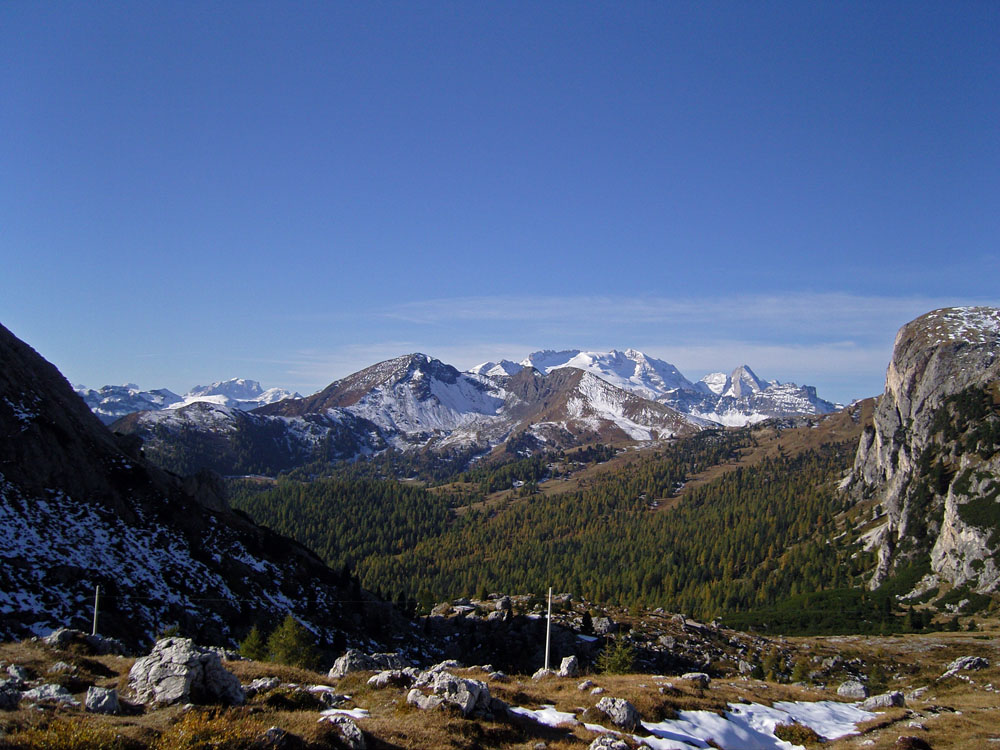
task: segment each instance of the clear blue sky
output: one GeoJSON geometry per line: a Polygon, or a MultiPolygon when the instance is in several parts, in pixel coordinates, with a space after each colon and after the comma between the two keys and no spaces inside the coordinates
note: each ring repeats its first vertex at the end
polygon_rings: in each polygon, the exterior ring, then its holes
{"type": "Polygon", "coordinates": [[[895,330],[909,319],[941,304],[1000,304],[1000,3],[992,2],[795,2],[214,2],[0,2],[0,320],[80,384],[131,382],[183,392],[195,384],[242,375],[308,393],[370,362],[420,350],[461,367],[544,348],[639,348],[672,362],[691,378],[746,362],[763,377],[815,384],[823,396],[843,401],[880,392],[895,330]]]}

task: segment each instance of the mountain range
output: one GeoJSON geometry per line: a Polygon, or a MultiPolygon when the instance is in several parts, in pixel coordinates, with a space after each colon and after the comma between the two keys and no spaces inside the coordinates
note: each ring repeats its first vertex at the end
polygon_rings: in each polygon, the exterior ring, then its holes
{"type": "Polygon", "coordinates": [[[284,399],[301,397],[300,395],[280,388],[263,389],[258,381],[235,378],[229,380],[216,382],[208,386],[196,386],[181,397],[167,389],[141,390],[136,384],[106,385],[97,390],[78,385],[74,388],[91,409],[107,425],[128,414],[136,412],[179,408],[198,402],[206,402],[247,411],[284,399]]]}
{"type": "Polygon", "coordinates": [[[141,437],[152,460],[182,473],[208,467],[225,474],[273,473],[314,462],[348,460],[393,449],[482,454],[502,445],[518,451],[606,442],[646,443],[689,434],[708,427],[740,426],[770,418],[832,412],[836,405],[818,398],[813,387],[763,382],[746,366],[693,383],[671,365],[632,349],[623,352],[541,351],[520,362],[485,363],[464,372],[422,353],[410,354],[381,362],[334,382],[312,396],[286,398],[252,409],[245,408],[260,390],[238,391],[232,380],[223,400],[204,389],[193,390],[185,400],[131,414],[114,422],[114,430],[141,437]]]}

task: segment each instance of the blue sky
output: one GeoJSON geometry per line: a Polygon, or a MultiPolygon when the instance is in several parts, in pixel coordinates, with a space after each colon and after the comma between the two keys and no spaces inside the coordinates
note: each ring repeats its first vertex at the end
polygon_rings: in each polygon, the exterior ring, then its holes
{"type": "Polygon", "coordinates": [[[638,348],[673,363],[692,379],[746,362],[763,377],[815,384],[823,396],[841,401],[879,393],[897,327],[935,306],[1000,303],[1000,4],[993,2],[556,2],[48,3],[6,2],[0,13],[0,321],[57,365],[71,381],[92,386],[130,381],[182,392],[195,384],[242,375],[307,393],[379,359],[419,350],[461,367],[544,348],[638,348]]]}

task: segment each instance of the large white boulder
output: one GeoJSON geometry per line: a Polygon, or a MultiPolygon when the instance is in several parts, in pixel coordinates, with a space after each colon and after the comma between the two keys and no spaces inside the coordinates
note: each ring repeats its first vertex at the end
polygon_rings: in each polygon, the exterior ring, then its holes
{"type": "Polygon", "coordinates": [[[130,671],[128,683],[137,700],[145,704],[154,703],[167,704],[197,702],[241,705],[245,700],[245,693],[237,677],[224,668],[217,653],[197,646],[188,638],[168,638],[157,642],[150,654],[137,660],[130,671]]]}

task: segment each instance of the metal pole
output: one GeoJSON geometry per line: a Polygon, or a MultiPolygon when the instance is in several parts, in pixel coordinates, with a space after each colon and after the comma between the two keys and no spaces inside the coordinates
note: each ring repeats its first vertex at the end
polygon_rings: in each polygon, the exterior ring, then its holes
{"type": "Polygon", "coordinates": [[[552,589],[550,586],[548,594],[548,608],[546,634],[545,661],[544,669],[549,670],[550,658],[550,639],[551,623],[552,601],[552,589]]]}
{"type": "Polygon", "coordinates": [[[97,636],[98,613],[99,595],[100,590],[100,586],[98,584],[95,588],[94,609],[93,618],[92,635],[97,636]]]}

